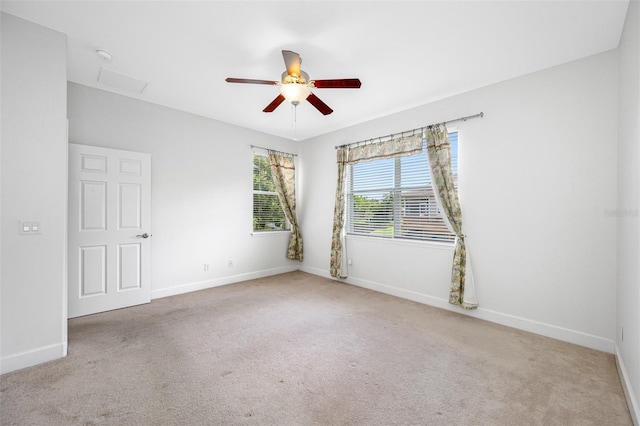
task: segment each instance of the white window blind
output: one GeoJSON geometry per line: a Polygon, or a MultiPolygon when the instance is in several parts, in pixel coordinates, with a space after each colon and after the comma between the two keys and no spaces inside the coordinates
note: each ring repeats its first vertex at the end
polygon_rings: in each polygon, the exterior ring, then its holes
{"type": "MultiPolygon", "coordinates": [[[[455,237],[448,229],[436,201],[432,186],[426,150],[426,141],[423,141],[423,152],[409,156],[363,162],[348,166],[347,215],[347,233],[352,235],[448,242],[453,242],[455,237]]],[[[458,173],[458,133],[452,131],[449,135],[452,157],[452,169],[456,186],[458,173]]]]}
{"type": "Polygon", "coordinates": [[[267,157],[258,153],[254,153],[253,162],[253,231],[277,231],[288,230],[289,226],[278,198],[276,190],[273,181],[269,162],[267,157]]]}

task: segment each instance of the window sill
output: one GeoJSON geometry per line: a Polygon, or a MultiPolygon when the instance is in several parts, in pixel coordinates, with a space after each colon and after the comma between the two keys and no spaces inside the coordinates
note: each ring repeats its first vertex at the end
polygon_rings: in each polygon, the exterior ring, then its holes
{"type": "Polygon", "coordinates": [[[453,242],[444,242],[403,239],[396,239],[377,237],[372,237],[356,235],[346,235],[347,240],[364,241],[374,244],[388,245],[411,246],[417,247],[450,251],[454,250],[455,246],[453,242]]]}
{"type": "Polygon", "coordinates": [[[291,231],[289,230],[284,230],[282,231],[257,231],[251,232],[251,236],[253,237],[257,237],[262,238],[262,237],[281,236],[286,236],[290,235],[291,231]]]}

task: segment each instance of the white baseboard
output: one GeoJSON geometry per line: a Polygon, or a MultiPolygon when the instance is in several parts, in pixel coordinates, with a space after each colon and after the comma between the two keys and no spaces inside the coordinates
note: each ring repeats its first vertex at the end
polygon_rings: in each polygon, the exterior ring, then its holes
{"type": "Polygon", "coordinates": [[[270,276],[299,270],[298,266],[285,266],[270,269],[257,271],[235,275],[217,278],[215,279],[183,284],[162,289],[152,290],[151,295],[152,300],[191,292],[221,286],[238,282],[270,276]]]}
{"type": "MultiPolygon", "coordinates": [[[[508,314],[497,312],[479,307],[476,311],[462,312],[461,313],[514,328],[552,338],[585,347],[611,354],[613,354],[615,344],[613,340],[575,330],[533,320],[508,314]]],[[[451,306],[450,310],[460,312],[461,309],[451,306]]]]}
{"type": "MultiPolygon", "coordinates": [[[[331,276],[327,269],[325,270],[318,268],[301,265],[300,266],[299,270],[303,272],[306,272],[315,275],[320,276],[331,279],[336,279],[332,277],[331,276]]],[[[337,280],[340,281],[344,281],[342,280],[337,280]]]]}
{"type": "Polygon", "coordinates": [[[640,404],[635,394],[629,377],[626,370],[625,365],[617,344],[615,346],[615,353],[616,363],[629,410],[634,424],[636,426],[640,425],[640,404]]]}
{"type": "Polygon", "coordinates": [[[0,360],[0,374],[3,374],[29,367],[46,362],[51,361],[65,357],[67,353],[67,341],[23,352],[5,357],[0,360]]]}
{"type": "MultiPolygon", "coordinates": [[[[376,291],[458,313],[533,333],[613,354],[615,344],[613,340],[604,338],[586,333],[499,312],[482,308],[468,310],[452,305],[445,299],[395,287],[380,283],[351,277],[339,281],[376,291]]],[[[331,278],[328,271],[311,267],[301,267],[302,271],[321,276],[331,278]]]]}

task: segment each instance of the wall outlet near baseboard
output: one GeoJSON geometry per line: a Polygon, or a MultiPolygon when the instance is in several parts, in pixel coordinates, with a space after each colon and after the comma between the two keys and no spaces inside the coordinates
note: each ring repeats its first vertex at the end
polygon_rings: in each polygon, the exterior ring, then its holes
{"type": "Polygon", "coordinates": [[[209,271],[210,267],[210,264],[206,263],[204,263],[203,266],[203,271],[209,271]]]}
{"type": "Polygon", "coordinates": [[[228,260],[228,268],[233,268],[234,265],[234,261],[232,260],[228,260]]]}

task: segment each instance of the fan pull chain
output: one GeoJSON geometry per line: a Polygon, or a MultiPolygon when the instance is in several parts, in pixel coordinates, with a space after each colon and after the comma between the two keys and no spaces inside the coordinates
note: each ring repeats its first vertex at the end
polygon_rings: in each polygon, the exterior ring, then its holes
{"type": "Polygon", "coordinates": [[[297,104],[293,103],[292,104],[292,109],[293,107],[292,114],[292,120],[293,136],[294,140],[297,140],[297,104]]]}

